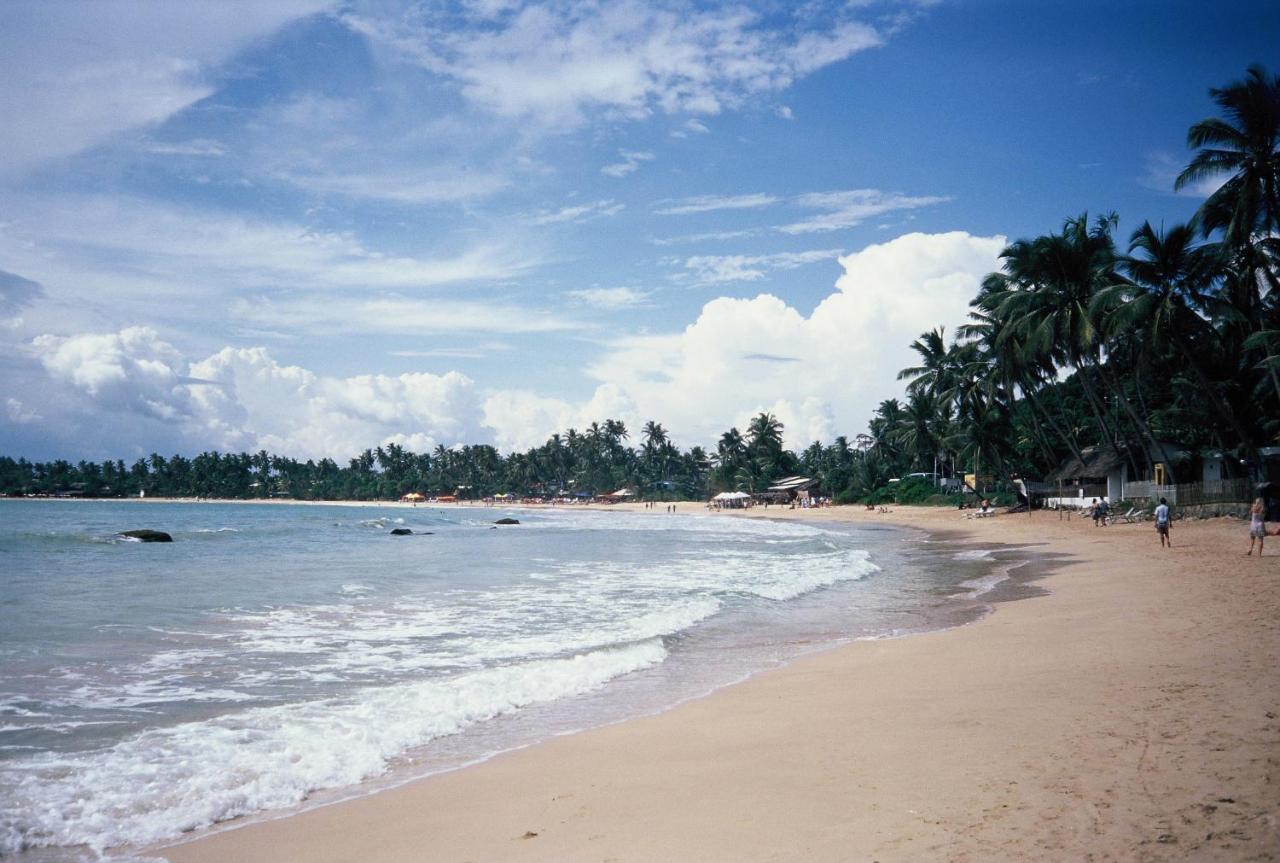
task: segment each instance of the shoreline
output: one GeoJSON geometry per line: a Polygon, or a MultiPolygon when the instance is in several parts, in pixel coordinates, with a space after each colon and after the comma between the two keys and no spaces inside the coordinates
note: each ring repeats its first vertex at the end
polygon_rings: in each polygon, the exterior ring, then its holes
{"type": "Polygon", "coordinates": [[[1092,854],[1101,859],[1277,859],[1280,792],[1272,781],[1280,756],[1280,614],[1280,568],[1272,559],[1243,558],[1239,522],[1178,523],[1175,550],[1162,557],[1149,524],[1098,528],[1045,513],[963,522],[954,510],[898,510],[885,516],[847,508],[768,512],[788,520],[846,521],[958,532],[971,541],[1029,545],[1043,552],[1070,555],[1047,577],[1052,596],[1009,604],[969,625],[903,638],[856,642],[805,657],[673,708],[502,754],[477,765],[298,814],[224,830],[156,852],[174,861],[306,859],[419,860],[493,860],[1056,859],[1092,854]]]}

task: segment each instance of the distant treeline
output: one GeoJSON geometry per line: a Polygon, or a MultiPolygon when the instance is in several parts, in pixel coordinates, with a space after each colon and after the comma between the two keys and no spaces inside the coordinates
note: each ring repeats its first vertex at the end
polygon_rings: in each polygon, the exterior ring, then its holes
{"type": "MultiPolygon", "coordinates": [[[[1263,473],[1262,447],[1280,444],[1280,79],[1255,66],[1239,81],[1209,92],[1223,115],[1198,122],[1187,133],[1193,156],[1174,184],[1180,190],[1205,180],[1222,181],[1185,226],[1141,224],[1122,249],[1116,244],[1117,215],[1069,217],[1060,230],[1015,242],[1002,251],[1003,269],[987,276],[972,303],[971,321],[948,339],[940,328],[924,333],[912,344],[920,363],[901,372],[907,397],[881,402],[865,433],[793,452],[782,447],[783,424],[767,412],[721,435],[714,452],[677,449],[662,426],[648,421],[633,446],[626,425],[615,419],[554,435],[541,447],[504,456],[490,446],[464,446],[416,455],[392,444],[363,452],[343,467],[329,459],[302,462],[270,453],[152,457],[134,462],[33,463],[0,457],[0,491],[6,494],[162,495],[237,498],[394,499],[410,491],[478,498],[504,492],[523,496],[596,495],[626,487],[649,499],[704,497],[722,490],[761,491],[781,477],[800,473],[820,480],[819,493],[843,501],[873,501],[934,489],[887,481],[914,472],[1039,478],[1092,445],[1114,445],[1139,477],[1164,458],[1161,443],[1222,453],[1232,470],[1257,476],[1263,473]]],[[[1172,481],[1196,479],[1177,476],[1178,464],[1168,463],[1172,481]]]]}
{"type": "Polygon", "coordinates": [[[649,499],[697,498],[730,487],[760,492],[778,478],[804,470],[823,476],[828,489],[847,489],[856,454],[843,438],[832,447],[812,446],[800,457],[782,447],[783,426],[773,415],[761,414],[750,423],[745,436],[734,428],[722,435],[715,454],[698,447],[679,451],[661,424],[650,421],[643,426],[638,447],[629,445],[631,435],[623,421],[593,422],[587,430],[553,434],[543,446],[505,456],[489,445],[438,447],[431,453],[413,453],[393,443],[365,451],[342,467],[330,459],[303,461],[266,452],[230,454],[207,452],[191,458],[155,454],[127,465],[124,461],[35,463],[0,456],[0,491],[7,495],[67,495],[95,497],[188,496],[241,499],[284,497],[299,499],[394,500],[409,492],[477,499],[501,493],[540,497],[568,494],[596,496],[626,487],[649,499]]]}

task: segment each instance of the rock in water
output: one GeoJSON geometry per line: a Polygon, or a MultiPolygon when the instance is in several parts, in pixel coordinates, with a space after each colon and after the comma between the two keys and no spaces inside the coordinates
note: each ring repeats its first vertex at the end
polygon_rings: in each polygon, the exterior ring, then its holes
{"type": "Polygon", "coordinates": [[[512,518],[501,518],[493,523],[496,525],[518,525],[520,524],[519,520],[512,518]]]}
{"type": "Polygon", "coordinates": [[[142,542],[158,542],[165,543],[173,541],[171,535],[165,532],[147,529],[122,531],[118,533],[119,536],[128,537],[140,540],[142,542]]]}
{"type": "Polygon", "coordinates": [[[390,531],[390,534],[396,536],[413,535],[413,530],[406,528],[395,528],[390,531]]]}

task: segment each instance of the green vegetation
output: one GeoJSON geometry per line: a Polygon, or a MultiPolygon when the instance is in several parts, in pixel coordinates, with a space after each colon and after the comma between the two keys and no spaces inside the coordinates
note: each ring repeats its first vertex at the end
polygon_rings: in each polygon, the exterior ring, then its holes
{"type": "Polygon", "coordinates": [[[124,461],[37,464],[0,457],[0,492],[7,494],[161,495],[239,498],[394,499],[410,491],[475,498],[505,492],[524,496],[597,495],[628,486],[649,499],[699,498],[727,488],[759,493],[781,476],[800,473],[820,479],[822,492],[840,502],[945,503],[927,479],[888,480],[915,472],[953,476],[968,472],[995,475],[997,500],[1010,500],[1007,481],[1016,476],[1038,477],[1091,444],[1114,444],[1130,455],[1136,468],[1152,462],[1157,441],[1221,450],[1255,475],[1261,471],[1259,447],[1280,442],[1280,79],[1252,66],[1243,80],[1210,92],[1222,115],[1192,125],[1187,140],[1195,155],[1175,183],[1181,189],[1204,180],[1223,180],[1187,225],[1154,226],[1146,221],[1118,245],[1118,216],[1072,215],[1057,231],[1013,242],[1002,252],[1003,267],[983,280],[968,323],[948,341],[943,329],[928,330],[912,344],[920,362],[898,375],[906,384],[905,401],[887,399],[877,408],[866,433],[793,453],[782,446],[783,423],[767,412],[721,436],[714,452],[678,449],[658,422],[645,423],[636,448],[623,422],[612,420],[554,435],[541,447],[503,457],[491,446],[466,446],[416,455],[392,444],[362,453],[342,468],[330,459],[303,462],[265,452],[124,461]]]}

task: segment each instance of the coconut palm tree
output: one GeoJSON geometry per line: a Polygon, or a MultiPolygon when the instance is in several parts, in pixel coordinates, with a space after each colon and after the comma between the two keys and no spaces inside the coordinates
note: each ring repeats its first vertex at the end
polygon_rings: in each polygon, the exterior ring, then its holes
{"type": "Polygon", "coordinates": [[[1212,415],[1227,424],[1236,440],[1257,460],[1256,446],[1228,400],[1222,396],[1224,383],[1211,380],[1202,358],[1221,351],[1215,330],[1200,312],[1220,271],[1220,259],[1205,249],[1194,245],[1197,230],[1194,224],[1176,225],[1167,231],[1156,229],[1147,221],[1131,235],[1128,255],[1122,259],[1121,268],[1129,277],[1099,292],[1094,301],[1095,309],[1102,310],[1110,331],[1138,328],[1146,331],[1153,344],[1165,340],[1173,345],[1197,381],[1200,394],[1212,408],[1212,415]]]}
{"type": "Polygon", "coordinates": [[[1188,145],[1197,151],[1190,163],[1175,180],[1175,189],[1226,174],[1232,175],[1208,197],[1202,210],[1201,226],[1206,235],[1220,229],[1228,246],[1240,249],[1258,235],[1273,235],[1280,231],[1280,76],[1269,75],[1261,65],[1253,65],[1247,70],[1245,79],[1208,91],[1225,116],[1208,118],[1193,125],[1188,132],[1188,145]]]}

